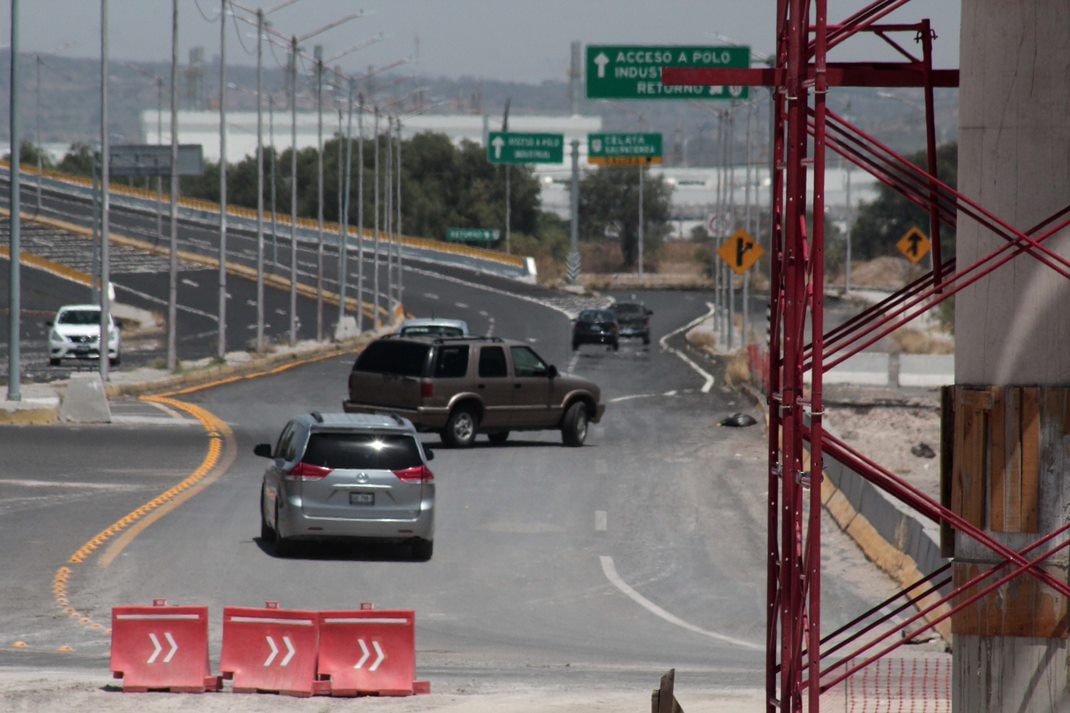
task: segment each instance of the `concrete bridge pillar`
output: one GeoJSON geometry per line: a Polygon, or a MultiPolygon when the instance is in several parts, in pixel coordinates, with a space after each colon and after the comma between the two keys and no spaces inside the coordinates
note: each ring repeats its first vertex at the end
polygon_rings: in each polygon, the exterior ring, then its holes
{"type": "MultiPolygon", "coordinates": [[[[951,507],[1002,542],[1019,551],[1070,520],[1070,281],[1028,255],[1022,255],[958,294],[955,309],[956,352],[951,497],[951,507]]],[[[1022,232],[1070,204],[1070,4],[1063,0],[963,0],[961,36],[959,191],[1022,232]]],[[[1067,599],[1028,574],[1013,581],[953,618],[953,711],[974,713],[1070,712],[1067,599]]],[[[1005,245],[1003,240],[959,213],[956,250],[958,272],[1005,245]]],[[[955,578],[958,584],[1001,563],[1003,559],[958,533],[954,543],[955,578]]],[[[1068,582],[1066,550],[1046,562],[1044,569],[1063,582],[1068,582]]],[[[1070,258],[1070,230],[1043,243],[1054,252],[1070,258]]]]}

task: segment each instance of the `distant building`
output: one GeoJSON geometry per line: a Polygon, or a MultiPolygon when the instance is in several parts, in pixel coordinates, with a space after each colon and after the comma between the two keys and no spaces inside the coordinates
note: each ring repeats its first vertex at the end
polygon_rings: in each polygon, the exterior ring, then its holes
{"type": "MultiPolygon", "coordinates": [[[[727,204],[718,210],[718,195],[724,196],[723,203],[734,205],[737,219],[743,221],[748,197],[756,215],[760,210],[769,211],[769,166],[755,164],[749,173],[744,165],[725,171],[718,167],[680,167],[654,164],[647,169],[653,175],[662,175],[673,187],[673,225],[676,237],[689,237],[692,227],[705,224],[710,214],[728,212],[727,204]],[[731,193],[720,186],[727,180],[734,186],[731,193]]],[[[566,218],[570,210],[569,185],[571,178],[570,141],[578,140],[580,170],[585,173],[593,168],[587,164],[587,135],[604,131],[601,116],[531,116],[509,116],[509,131],[563,133],[565,144],[565,161],[559,164],[537,164],[533,166],[542,186],[543,208],[566,218]]],[[[499,116],[425,114],[402,117],[402,134],[406,139],[419,132],[445,133],[456,145],[466,140],[485,145],[486,133],[502,129],[499,116]]],[[[219,115],[217,111],[181,111],[178,115],[179,140],[185,144],[202,144],[205,161],[217,162],[219,158],[219,115]]],[[[236,163],[256,153],[257,112],[227,111],[227,163],[236,163]]],[[[270,127],[273,123],[274,144],[280,152],[291,148],[290,111],[281,105],[264,111],[262,132],[265,145],[271,144],[270,127]]],[[[827,168],[825,198],[828,211],[837,218],[846,214],[847,172],[838,165],[827,168]]],[[[141,113],[141,124],[146,143],[170,143],[170,114],[147,109],[141,113]]],[[[876,197],[877,180],[858,169],[851,171],[851,203],[855,207],[876,197]]],[[[304,111],[297,113],[297,143],[300,148],[315,147],[318,142],[318,114],[304,111]]],[[[324,142],[340,132],[338,111],[323,114],[324,142]]],[[[374,119],[366,111],[364,119],[364,136],[372,136],[374,119]]],[[[353,120],[354,138],[359,133],[356,114],[353,120]]],[[[380,130],[386,131],[386,119],[380,117],[380,130]]],[[[345,131],[346,116],[342,117],[341,131],[345,131]]]]}

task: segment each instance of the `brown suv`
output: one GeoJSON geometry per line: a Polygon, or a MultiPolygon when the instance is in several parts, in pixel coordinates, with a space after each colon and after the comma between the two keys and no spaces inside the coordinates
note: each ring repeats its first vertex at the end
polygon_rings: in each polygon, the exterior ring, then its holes
{"type": "Polygon", "coordinates": [[[487,337],[430,338],[390,336],[374,341],[357,357],[349,377],[349,398],[342,403],[345,412],[389,412],[409,418],[420,432],[439,432],[445,444],[456,447],[472,446],[477,433],[486,433],[493,443],[505,442],[510,431],[560,429],[565,445],[582,446],[590,422],[598,423],[604,410],[599,387],[588,379],[562,374],[523,342],[487,337]]]}

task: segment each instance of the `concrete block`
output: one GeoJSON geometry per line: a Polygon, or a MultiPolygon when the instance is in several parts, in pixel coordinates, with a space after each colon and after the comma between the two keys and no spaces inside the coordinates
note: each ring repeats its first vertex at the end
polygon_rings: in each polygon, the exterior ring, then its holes
{"type": "Polygon", "coordinates": [[[336,324],[334,334],[334,341],[343,341],[357,337],[360,333],[358,329],[355,317],[346,315],[336,324]]]}
{"type": "Polygon", "coordinates": [[[111,423],[110,409],[100,374],[95,372],[72,374],[60,406],[60,420],[67,422],[94,423],[111,423]]]}

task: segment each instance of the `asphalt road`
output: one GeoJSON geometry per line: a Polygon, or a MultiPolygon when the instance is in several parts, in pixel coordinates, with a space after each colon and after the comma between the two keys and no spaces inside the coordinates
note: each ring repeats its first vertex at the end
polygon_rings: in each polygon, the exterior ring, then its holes
{"type": "MultiPolygon", "coordinates": [[[[352,354],[188,394],[166,407],[135,400],[113,400],[113,424],[0,428],[0,449],[9,465],[0,478],[0,527],[5,606],[0,611],[0,673],[45,670],[105,688],[111,681],[108,665],[110,612],[113,606],[150,603],[154,599],[210,606],[212,667],[217,669],[223,606],[259,606],[270,599],[292,609],[355,609],[363,602],[417,613],[417,676],[453,693],[513,685],[558,690],[649,689],[666,669],[676,668],[678,686],[752,693],[763,686],[765,633],[766,437],[761,428],[720,428],[719,420],[739,410],[761,417],[758,405],[723,384],[720,365],[688,349],[679,330],[707,312],[710,294],[681,292],[642,293],[654,313],[652,345],[626,341],[617,353],[590,345],[571,351],[569,313],[604,299],[564,295],[485,276],[413,263],[405,271],[405,306],[412,315],[465,318],[476,332],[523,339],[559,368],[593,378],[602,386],[608,412],[581,449],[564,448],[555,432],[517,434],[505,444],[450,451],[428,435],[439,492],[435,557],[428,563],[411,562],[406,551],[382,547],[308,549],[288,558],[275,557],[258,539],[257,499],[263,462],[252,455],[253,444],[272,440],[291,413],[339,409],[352,354]],[[149,513],[133,526],[121,525],[147,504],[149,513]],[[175,487],[200,473],[197,488],[175,487]]],[[[894,591],[836,532],[828,531],[823,555],[836,565],[821,583],[826,627],[834,628],[894,591]]],[[[213,354],[219,324],[212,318],[214,272],[187,265],[180,286],[179,358],[213,354]]],[[[71,284],[26,269],[24,307],[38,317],[73,298],[71,284]]],[[[158,305],[166,284],[157,267],[114,272],[119,300],[158,305]]],[[[238,349],[253,323],[252,282],[234,278],[228,284],[231,331],[238,349]]],[[[271,292],[272,335],[288,329],[288,295],[271,292]]],[[[124,353],[124,368],[161,359],[161,342],[148,340],[146,350],[124,353]]],[[[299,298],[303,339],[315,321],[315,301],[299,298]]],[[[36,707],[0,685],[0,701],[36,707]]],[[[59,692],[48,703],[70,704],[59,692]]]]}
{"type": "MultiPolygon", "coordinates": [[[[132,537],[125,532],[86,549],[95,536],[198,471],[213,436],[183,410],[134,401],[113,403],[117,422],[106,425],[0,428],[0,447],[17,471],[0,481],[1,532],[9,545],[0,556],[6,579],[0,668],[27,666],[99,674],[99,686],[107,685],[110,607],[154,600],[210,606],[213,662],[218,660],[222,606],[259,606],[269,599],[294,609],[357,608],[361,602],[416,611],[418,677],[450,691],[507,681],[570,687],[647,687],[669,668],[677,668],[678,684],[753,691],[763,683],[765,612],[765,436],[761,429],[719,428],[718,420],[738,410],[760,415],[754,403],[722,385],[715,363],[702,365],[715,379],[707,394],[708,377],[657,345],[659,339],[706,312],[705,294],[645,293],[654,312],[654,345],[626,342],[618,353],[591,346],[569,351],[569,319],[559,310],[480,288],[427,278],[419,298],[470,321],[476,329],[527,340],[551,362],[600,382],[609,408],[583,449],[564,448],[557,433],[518,434],[500,447],[481,440],[473,450],[446,450],[430,435],[439,497],[435,555],[431,563],[413,563],[403,550],[376,547],[307,549],[290,558],[276,558],[258,540],[257,496],[263,463],[251,454],[254,443],[271,440],[292,412],[339,409],[351,357],[341,357],[180,397],[227,423],[221,460],[204,489],[132,537]]],[[[887,594],[850,569],[824,582],[826,626],[835,626],[887,594]]],[[[684,350],[679,334],[671,344],[684,350]]]]}

